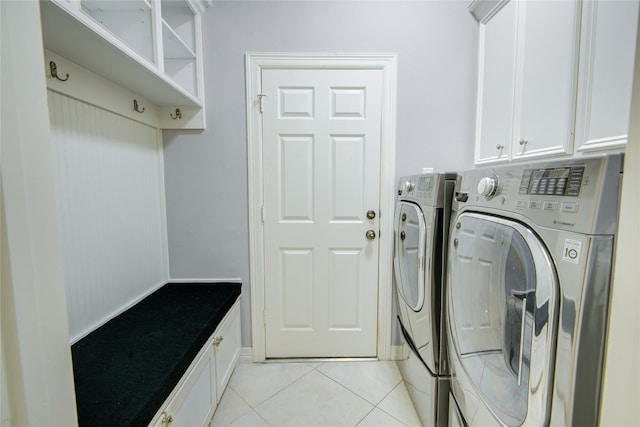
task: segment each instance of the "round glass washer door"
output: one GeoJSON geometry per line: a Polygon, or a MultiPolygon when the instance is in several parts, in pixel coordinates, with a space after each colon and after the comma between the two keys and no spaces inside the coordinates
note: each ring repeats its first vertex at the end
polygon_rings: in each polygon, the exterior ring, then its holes
{"type": "Polygon", "coordinates": [[[550,414],[549,401],[553,377],[553,346],[557,324],[555,317],[558,304],[558,281],[554,265],[545,246],[533,231],[519,222],[487,215],[463,212],[454,222],[450,235],[447,279],[450,332],[453,344],[450,354],[463,368],[478,394],[497,419],[506,426],[545,425],[550,414]]]}
{"type": "Polygon", "coordinates": [[[421,310],[424,304],[425,296],[425,252],[426,230],[424,216],[419,206],[409,202],[399,202],[396,210],[395,227],[395,259],[394,266],[398,291],[401,297],[409,308],[417,312],[421,310]]]}

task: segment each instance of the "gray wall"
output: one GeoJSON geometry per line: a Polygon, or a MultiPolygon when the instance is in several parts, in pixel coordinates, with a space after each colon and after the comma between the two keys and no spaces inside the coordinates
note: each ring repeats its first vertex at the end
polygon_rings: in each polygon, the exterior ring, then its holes
{"type": "Polygon", "coordinates": [[[378,52],[398,54],[396,182],[401,175],[421,172],[423,167],[433,167],[437,170],[458,170],[472,167],[476,93],[478,25],[467,10],[466,1],[215,1],[203,16],[204,66],[206,97],[207,130],[203,132],[164,131],[165,177],[171,278],[241,278],[243,282],[242,346],[250,346],[250,297],[248,241],[247,160],[244,56],[246,52],[378,52]]]}

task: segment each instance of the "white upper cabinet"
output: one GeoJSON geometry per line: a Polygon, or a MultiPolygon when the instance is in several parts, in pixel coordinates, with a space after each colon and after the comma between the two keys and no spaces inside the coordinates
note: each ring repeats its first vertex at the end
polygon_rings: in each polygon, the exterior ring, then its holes
{"type": "MultiPolygon", "coordinates": [[[[210,0],[48,0],[41,2],[43,41],[45,49],[66,59],[88,71],[108,80],[154,104],[153,108],[144,111],[158,111],[157,121],[161,128],[188,129],[201,129],[205,128],[201,25],[201,14],[210,0]]],[[[91,91],[91,88],[70,88],[81,83],[70,78],[65,86],[56,84],[55,90],[79,93],[91,91]]]]}
{"type": "Polygon", "coordinates": [[[473,13],[481,5],[493,4],[492,8],[486,8],[480,17],[480,57],[475,164],[505,161],[515,159],[567,154],[572,152],[580,20],[580,2],[568,1],[543,2],[539,1],[476,1],[469,6],[473,13]]]}
{"type": "Polygon", "coordinates": [[[573,153],[573,132],[579,44],[580,12],[581,1],[519,1],[518,48],[516,79],[515,110],[512,159],[573,153]]]}
{"type": "Polygon", "coordinates": [[[620,149],[626,145],[629,122],[639,8],[639,0],[625,0],[623,1],[593,1],[585,2],[583,7],[580,72],[576,126],[576,152],[581,153],[588,153],[594,150],[620,149]]]}
{"type": "Polygon", "coordinates": [[[513,102],[515,90],[516,38],[516,17],[517,7],[515,2],[510,2],[505,4],[499,13],[488,18],[480,27],[480,45],[481,51],[479,67],[479,86],[477,112],[476,143],[476,149],[475,158],[477,163],[493,161],[506,160],[510,157],[513,128],[513,102]]]}

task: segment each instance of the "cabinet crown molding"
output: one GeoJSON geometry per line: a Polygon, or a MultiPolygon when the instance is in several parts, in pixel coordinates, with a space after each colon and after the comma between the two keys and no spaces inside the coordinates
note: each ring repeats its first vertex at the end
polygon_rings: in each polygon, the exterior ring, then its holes
{"type": "Polygon", "coordinates": [[[478,22],[485,22],[495,15],[498,11],[504,7],[510,0],[473,0],[468,7],[469,11],[478,22]]]}
{"type": "Polygon", "coordinates": [[[188,0],[189,7],[190,7],[194,14],[200,15],[204,13],[205,12],[207,8],[211,6],[213,2],[213,0],[188,0]]]}

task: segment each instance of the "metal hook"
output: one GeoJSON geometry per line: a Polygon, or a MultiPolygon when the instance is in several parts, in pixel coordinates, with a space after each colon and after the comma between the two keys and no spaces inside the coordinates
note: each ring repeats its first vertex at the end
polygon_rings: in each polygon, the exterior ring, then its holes
{"type": "Polygon", "coordinates": [[[50,74],[52,78],[55,78],[59,80],[60,81],[67,81],[69,78],[69,74],[67,73],[65,78],[63,79],[58,76],[57,67],[56,63],[54,61],[50,61],[50,74]]]}
{"type": "Polygon", "coordinates": [[[267,96],[266,94],[257,94],[257,95],[259,102],[259,109],[260,113],[263,113],[263,98],[267,96]]]}
{"type": "Polygon", "coordinates": [[[170,117],[175,120],[178,119],[182,119],[182,114],[179,108],[176,108],[175,112],[175,116],[171,113],[170,112],[170,117]]]}
{"type": "Polygon", "coordinates": [[[137,100],[135,98],[133,101],[133,107],[135,111],[139,113],[143,113],[144,112],[146,108],[143,107],[141,111],[139,108],[139,105],[137,100]]]}

